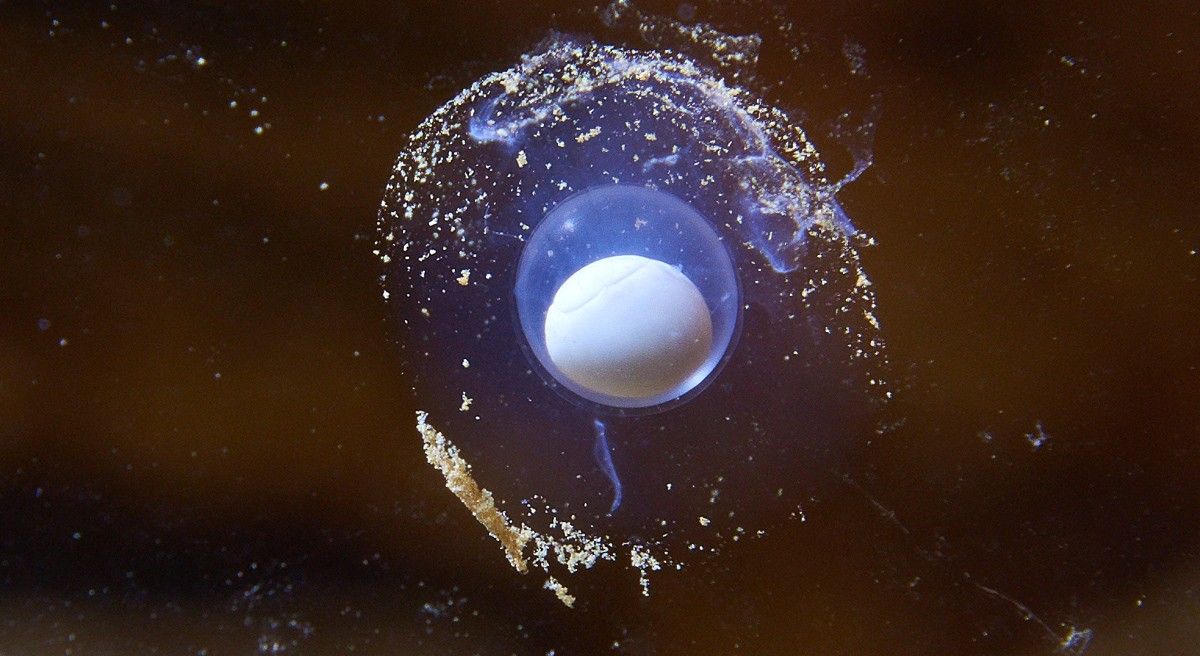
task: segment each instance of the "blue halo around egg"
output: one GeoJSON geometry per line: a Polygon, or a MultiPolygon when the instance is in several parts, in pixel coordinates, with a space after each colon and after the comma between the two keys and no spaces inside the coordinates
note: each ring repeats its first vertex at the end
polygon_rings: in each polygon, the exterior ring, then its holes
{"type": "MultiPolygon", "coordinates": [[[[600,414],[628,414],[664,411],[695,396],[716,375],[736,335],[740,311],[740,298],[737,275],[724,243],[710,222],[672,194],[639,186],[614,184],[581,191],[558,204],[539,222],[526,242],[517,268],[514,295],[524,344],[550,384],[560,386],[568,399],[587,405],[600,414]],[[676,268],[697,287],[707,307],[712,325],[712,341],[706,358],[681,381],[662,393],[646,396],[616,396],[582,386],[558,368],[547,351],[545,332],[546,316],[555,293],[572,274],[591,263],[613,256],[634,255],[657,260],[676,268]]],[[[651,313],[658,308],[644,308],[651,313]]]]}
{"type": "Polygon", "coordinates": [[[698,514],[708,518],[703,531],[727,536],[792,515],[833,461],[869,438],[872,407],[887,395],[880,372],[885,353],[874,315],[874,292],[858,258],[859,235],[833,196],[839,185],[826,179],[816,150],[790,116],[684,56],[559,40],[507,70],[480,79],[421,123],[398,158],[380,213],[378,253],[384,264],[384,293],[397,321],[401,375],[412,385],[415,407],[454,444],[509,517],[535,525],[551,508],[573,516],[573,526],[620,528],[628,535],[695,538],[698,514]],[[580,267],[607,255],[644,254],[678,268],[696,285],[713,319],[712,348],[696,375],[659,397],[629,401],[593,395],[555,374],[540,344],[545,312],[558,285],[580,267]]]}

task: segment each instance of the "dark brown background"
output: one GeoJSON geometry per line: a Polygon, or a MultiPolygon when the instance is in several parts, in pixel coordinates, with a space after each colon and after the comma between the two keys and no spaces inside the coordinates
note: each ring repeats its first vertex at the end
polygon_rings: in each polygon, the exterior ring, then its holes
{"type": "MultiPolygon", "coordinates": [[[[0,3],[0,654],[248,653],[555,654],[1050,654],[1073,627],[1095,631],[1087,654],[1187,654],[1200,650],[1198,291],[1197,163],[1200,157],[1200,17],[1189,3],[1005,3],[995,6],[924,2],[834,3],[786,10],[815,43],[860,42],[883,102],[872,170],[840,196],[855,222],[879,242],[865,253],[901,390],[861,488],[813,508],[808,520],[741,548],[698,577],[662,578],[648,602],[632,593],[569,611],[510,570],[422,461],[399,371],[371,254],[376,207],[406,130],[478,75],[507,66],[553,27],[589,33],[596,21],[579,6],[513,3],[266,2],[22,3],[0,3]],[[1036,450],[1026,437],[1040,426],[1050,439],[1036,450]]],[[[807,95],[814,118],[837,112],[818,88],[807,95]]],[[[763,78],[803,79],[783,70],[765,70],[763,78]]],[[[702,4],[697,19],[722,18],[702,4]]]]}

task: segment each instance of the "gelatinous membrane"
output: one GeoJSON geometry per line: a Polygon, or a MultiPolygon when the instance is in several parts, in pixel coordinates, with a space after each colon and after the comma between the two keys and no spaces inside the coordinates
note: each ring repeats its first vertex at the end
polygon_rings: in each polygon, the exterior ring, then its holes
{"type": "Polygon", "coordinates": [[[862,241],[832,195],[837,185],[824,180],[818,155],[797,124],[782,112],[682,56],[558,40],[508,70],[477,81],[419,125],[398,160],[381,210],[379,254],[386,265],[385,292],[398,318],[403,370],[430,425],[455,444],[512,523],[534,526],[572,515],[572,527],[603,534],[610,544],[643,541],[660,545],[679,562],[706,544],[738,538],[797,512],[797,504],[838,457],[859,440],[874,403],[885,395],[877,370],[883,357],[870,287],[854,248],[862,241]],[[556,286],[579,267],[602,256],[639,253],[678,267],[700,290],[713,316],[714,344],[699,379],[649,403],[664,411],[627,417],[602,412],[613,403],[569,389],[547,368],[539,334],[556,286]],[[702,230],[682,229],[614,203],[611,215],[583,211],[571,235],[570,208],[612,194],[632,194],[643,211],[679,203],[675,216],[702,222],[702,230]],[[612,516],[614,469],[619,472],[624,505],[612,516]],[[541,272],[520,276],[522,258],[541,272]],[[735,281],[719,270],[730,265],[735,281]]]}

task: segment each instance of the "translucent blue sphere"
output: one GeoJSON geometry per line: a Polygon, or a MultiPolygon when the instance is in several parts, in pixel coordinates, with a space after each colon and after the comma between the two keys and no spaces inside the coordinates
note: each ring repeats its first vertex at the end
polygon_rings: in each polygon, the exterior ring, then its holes
{"type": "MultiPolygon", "coordinates": [[[[598,411],[615,411],[621,414],[662,411],[693,397],[716,375],[736,336],[739,324],[740,297],[737,273],[725,245],[709,221],[673,194],[633,185],[606,185],[575,194],[554,207],[538,224],[526,242],[517,269],[515,299],[525,345],[542,372],[572,400],[595,405],[598,411]],[[675,267],[701,293],[711,324],[711,339],[699,363],[689,363],[678,382],[656,393],[616,395],[582,383],[557,366],[546,345],[547,313],[558,290],[576,272],[607,257],[635,255],[675,267]]],[[[633,311],[662,312],[665,308],[633,307],[633,311]]],[[[618,320],[603,312],[598,318],[603,322],[618,320]]],[[[614,326],[616,332],[631,330],[626,326],[614,326]]]]}

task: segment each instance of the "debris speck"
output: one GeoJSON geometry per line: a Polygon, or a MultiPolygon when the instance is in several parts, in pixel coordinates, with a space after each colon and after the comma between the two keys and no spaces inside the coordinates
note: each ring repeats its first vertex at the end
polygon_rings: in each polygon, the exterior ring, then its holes
{"type": "Polygon", "coordinates": [[[1040,448],[1050,441],[1051,437],[1045,430],[1040,420],[1035,423],[1034,431],[1025,434],[1026,439],[1034,451],[1040,450],[1040,448]]]}
{"type": "Polygon", "coordinates": [[[631,565],[639,571],[639,583],[642,589],[643,596],[649,596],[649,585],[648,572],[661,570],[661,562],[649,552],[646,548],[639,545],[633,545],[630,551],[630,559],[631,565]]]}
{"type": "Polygon", "coordinates": [[[545,581],[544,589],[553,591],[557,598],[568,608],[573,608],[576,598],[570,594],[567,588],[552,576],[545,581]]]}
{"type": "Polygon", "coordinates": [[[581,144],[586,142],[600,135],[602,130],[599,126],[596,126],[587,131],[576,136],[575,141],[581,144]]]}

